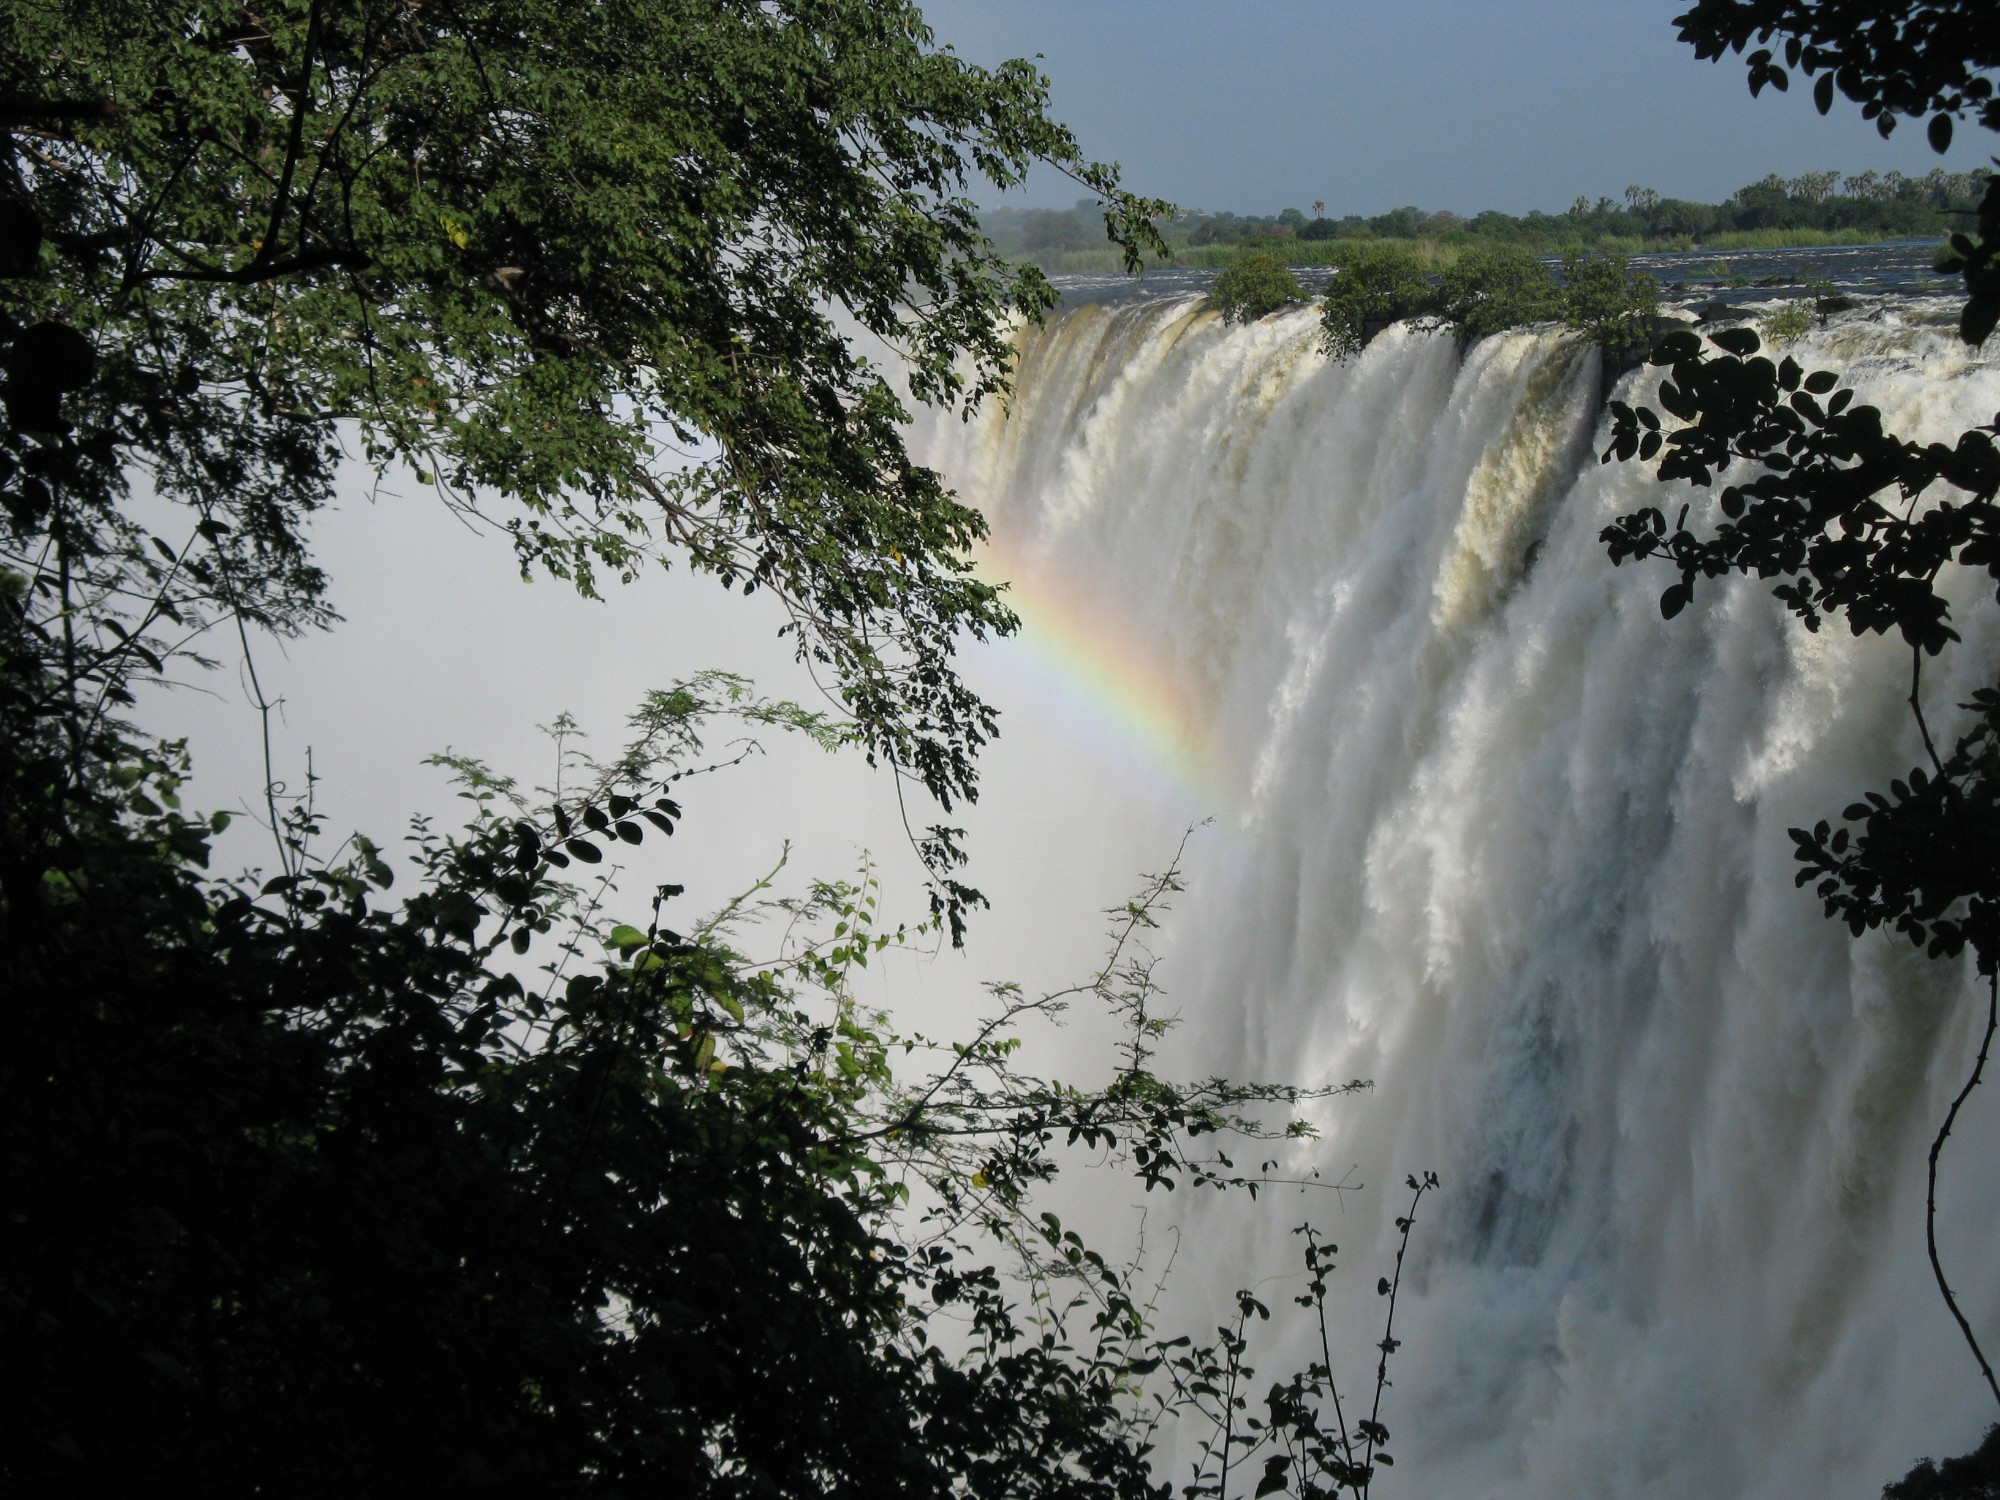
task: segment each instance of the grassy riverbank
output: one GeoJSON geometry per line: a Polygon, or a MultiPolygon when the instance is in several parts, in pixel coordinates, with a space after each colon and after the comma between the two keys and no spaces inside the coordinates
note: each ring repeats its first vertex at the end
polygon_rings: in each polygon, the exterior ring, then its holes
{"type": "MultiPolygon", "coordinates": [[[[1469,249],[1510,247],[1544,257],[1578,253],[1618,255],[1697,250],[1735,252],[1937,239],[1962,224],[1986,188],[1982,174],[1938,170],[1916,179],[1898,174],[1815,172],[1787,180],[1773,174],[1744,187],[1718,205],[1672,199],[1635,185],[1620,199],[1578,197],[1566,211],[1513,214],[1489,210],[1471,216],[1407,207],[1372,216],[1327,217],[1318,202],[1310,219],[1298,207],[1263,216],[1189,210],[1156,221],[1171,254],[1160,263],[1219,270],[1234,265],[1249,251],[1273,252],[1295,267],[1337,263],[1358,242],[1397,246],[1423,257],[1429,270],[1441,270],[1469,249]]],[[[1057,273],[1113,273],[1121,268],[1094,200],[1083,200],[1066,210],[993,209],[981,221],[1001,253],[1057,273]]]]}
{"type": "MultiPolygon", "coordinates": [[[[1180,248],[1170,260],[1150,260],[1148,266],[1225,269],[1254,251],[1279,253],[1290,266],[1306,268],[1333,264],[1352,254],[1357,243],[1392,247],[1419,260],[1427,269],[1442,272],[1468,253],[1489,247],[1490,242],[1475,236],[1312,241],[1276,240],[1234,245],[1205,245],[1180,248]]],[[[1608,237],[1589,242],[1549,247],[1545,255],[1587,250],[1608,254],[1632,255],[1651,252],[1698,251],[1732,252],[1880,244],[1884,237],[1857,230],[1760,229],[1723,232],[1697,241],[1686,236],[1662,238],[1608,237]]],[[[1015,257],[1019,262],[1035,264],[1050,274],[1118,274],[1124,269],[1119,251],[1108,246],[1100,249],[1043,250],[1015,257]]]]}

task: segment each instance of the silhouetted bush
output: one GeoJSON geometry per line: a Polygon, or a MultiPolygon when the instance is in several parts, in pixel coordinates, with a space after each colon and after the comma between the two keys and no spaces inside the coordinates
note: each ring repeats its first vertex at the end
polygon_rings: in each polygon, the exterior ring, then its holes
{"type": "Polygon", "coordinates": [[[1920,1461],[1903,1479],[1886,1485],[1882,1492],[1884,1500],[2000,1500],[2000,1424],[1990,1427],[1979,1447],[1969,1454],[1936,1463],[1928,1457],[1920,1461]]]}

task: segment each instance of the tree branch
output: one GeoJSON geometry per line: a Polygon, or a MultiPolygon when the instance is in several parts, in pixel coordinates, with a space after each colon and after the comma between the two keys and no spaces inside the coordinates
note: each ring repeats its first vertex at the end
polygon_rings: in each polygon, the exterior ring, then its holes
{"type": "Polygon", "coordinates": [[[143,279],[252,285],[305,271],[331,267],[366,271],[372,262],[364,252],[348,248],[325,248],[267,261],[255,260],[240,269],[232,271],[201,267],[185,270],[153,270],[146,273],[143,279]]]}
{"type": "Polygon", "coordinates": [[[0,94],[0,128],[36,125],[61,121],[119,118],[126,112],[108,99],[45,99],[13,94],[0,94]]]}

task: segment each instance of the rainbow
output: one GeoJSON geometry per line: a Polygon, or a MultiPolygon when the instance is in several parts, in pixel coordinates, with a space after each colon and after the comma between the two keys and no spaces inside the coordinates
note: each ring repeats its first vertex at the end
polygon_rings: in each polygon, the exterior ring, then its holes
{"type": "Polygon", "coordinates": [[[1189,686],[1164,658],[1157,642],[1133,626],[1104,594],[1094,594],[996,535],[975,553],[975,567],[981,579],[1006,589],[1006,601],[1024,622],[1021,634],[994,655],[1042,695],[1056,700],[1069,717],[1116,757],[1137,762],[1206,814],[1220,811],[1229,801],[1211,751],[1208,716],[1189,686]]]}

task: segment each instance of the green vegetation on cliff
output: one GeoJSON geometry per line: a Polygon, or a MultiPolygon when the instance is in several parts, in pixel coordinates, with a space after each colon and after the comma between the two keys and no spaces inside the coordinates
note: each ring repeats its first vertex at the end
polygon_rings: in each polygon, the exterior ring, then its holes
{"type": "Polygon", "coordinates": [[[1397,244],[1350,243],[1326,289],[1322,307],[1322,346],[1337,359],[1353,357],[1388,324],[1409,319],[1428,329],[1450,329],[1466,342],[1537,322],[1562,322],[1609,351],[1623,351],[1650,339],[1657,314],[1657,285],[1651,276],[1631,270],[1624,256],[1572,251],[1555,270],[1518,247],[1477,247],[1463,251],[1433,277],[1422,258],[1397,244]]]}
{"type": "Polygon", "coordinates": [[[1251,251],[1217,277],[1210,292],[1210,302],[1226,321],[1250,323],[1286,306],[1306,300],[1305,293],[1281,256],[1267,251],[1251,251]]]}

